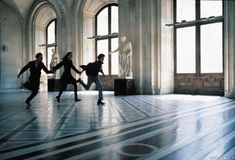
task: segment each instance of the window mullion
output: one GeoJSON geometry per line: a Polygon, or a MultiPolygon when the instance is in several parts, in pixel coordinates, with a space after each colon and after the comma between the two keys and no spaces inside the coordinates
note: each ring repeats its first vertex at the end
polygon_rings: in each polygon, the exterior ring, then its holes
{"type": "Polygon", "coordinates": [[[56,44],[54,48],[55,49],[55,53],[57,53],[57,44],[58,46],[57,37],[57,19],[55,19],[55,42],[56,44]]]}
{"type": "MultiPolygon", "coordinates": [[[[110,36],[111,32],[111,6],[109,6],[108,11],[108,33],[110,36]]],[[[108,66],[109,70],[108,71],[109,75],[111,75],[111,56],[109,53],[108,58],[108,64],[109,62],[108,66]]],[[[110,53],[111,49],[111,38],[108,38],[108,50],[110,53]]]]}
{"type": "MultiPolygon", "coordinates": [[[[196,52],[196,74],[198,77],[201,73],[200,57],[200,47],[201,49],[200,44],[200,24],[196,24],[196,41],[195,39],[196,46],[195,44],[196,48],[195,50],[196,52]]],[[[196,20],[200,19],[200,4],[200,0],[199,1],[197,0],[196,1],[196,20]]]]}

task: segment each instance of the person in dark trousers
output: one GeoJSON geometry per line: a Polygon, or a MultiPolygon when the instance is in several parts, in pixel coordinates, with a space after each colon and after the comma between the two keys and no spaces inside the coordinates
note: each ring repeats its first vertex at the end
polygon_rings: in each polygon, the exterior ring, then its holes
{"type": "Polygon", "coordinates": [[[104,60],[105,55],[103,54],[99,54],[98,56],[98,60],[85,66],[86,65],[79,66],[84,70],[86,70],[86,73],[88,77],[87,84],[85,84],[80,78],[76,81],[78,82],[87,90],[88,90],[93,82],[95,83],[97,88],[99,92],[99,96],[98,100],[97,105],[102,105],[106,104],[102,102],[103,98],[103,87],[99,78],[98,73],[100,72],[105,76],[102,69],[102,65],[104,60]]]}
{"type": "Polygon", "coordinates": [[[55,71],[63,66],[64,66],[64,71],[60,79],[60,85],[61,83],[60,90],[58,96],[56,96],[57,102],[60,103],[60,98],[63,92],[68,84],[72,84],[74,87],[75,102],[80,101],[77,96],[77,84],[76,79],[72,76],[71,71],[72,68],[76,73],[81,74],[81,72],[73,65],[72,60],[72,52],[68,52],[64,57],[62,62],[58,63],[57,65],[53,67],[53,71],[55,72],[55,71]]]}
{"type": "Polygon", "coordinates": [[[37,59],[33,61],[31,61],[26,65],[22,68],[18,75],[18,79],[22,73],[23,74],[29,67],[30,69],[30,74],[29,78],[27,82],[23,84],[24,87],[32,91],[31,95],[27,98],[25,102],[28,106],[28,107],[31,106],[30,101],[37,95],[39,88],[40,83],[41,69],[43,69],[47,74],[49,73],[53,73],[53,72],[48,70],[42,61],[43,58],[42,53],[37,53],[35,57],[37,59]]]}

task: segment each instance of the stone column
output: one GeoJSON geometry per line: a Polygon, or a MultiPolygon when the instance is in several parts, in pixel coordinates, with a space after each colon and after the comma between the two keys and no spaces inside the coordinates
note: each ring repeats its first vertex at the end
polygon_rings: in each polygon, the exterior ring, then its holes
{"type": "Polygon", "coordinates": [[[224,65],[224,79],[225,89],[224,87],[225,92],[225,96],[231,98],[235,98],[235,15],[235,1],[224,1],[224,65]]]}
{"type": "Polygon", "coordinates": [[[160,79],[160,83],[158,83],[159,88],[159,92],[160,94],[173,93],[174,89],[174,36],[173,27],[169,27],[165,25],[173,23],[173,19],[174,15],[173,10],[173,0],[161,0],[161,3],[157,5],[159,6],[157,10],[161,10],[156,13],[160,14],[162,15],[158,18],[160,19],[158,23],[160,24],[158,32],[161,36],[158,40],[160,44],[160,62],[159,60],[160,66],[160,77],[158,78],[158,82],[160,79]]]}
{"type": "Polygon", "coordinates": [[[139,0],[119,0],[119,37],[125,36],[131,41],[133,50],[133,76],[135,80],[135,88],[137,93],[142,94],[155,94],[168,93],[173,91],[173,82],[174,77],[173,70],[173,29],[165,26],[166,23],[173,23],[173,0],[145,0],[147,1],[139,0]]]}

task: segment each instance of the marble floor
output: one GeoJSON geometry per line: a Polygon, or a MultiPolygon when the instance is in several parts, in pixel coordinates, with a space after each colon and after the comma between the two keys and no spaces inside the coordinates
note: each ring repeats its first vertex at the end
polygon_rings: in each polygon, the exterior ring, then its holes
{"type": "Polygon", "coordinates": [[[56,92],[40,92],[32,102],[30,109],[26,109],[24,101],[30,92],[24,91],[16,91],[14,92],[0,92],[0,159],[9,159],[16,160],[25,159],[29,160],[38,159],[58,160],[56,159],[79,160],[130,160],[134,159],[143,160],[204,160],[235,160],[235,100],[214,96],[170,95],[144,95],[122,96],[114,96],[113,92],[105,92],[104,98],[105,106],[97,106],[97,92],[93,91],[82,91],[78,93],[82,101],[74,103],[73,92],[66,91],[62,96],[60,105],[55,100],[56,92]]]}

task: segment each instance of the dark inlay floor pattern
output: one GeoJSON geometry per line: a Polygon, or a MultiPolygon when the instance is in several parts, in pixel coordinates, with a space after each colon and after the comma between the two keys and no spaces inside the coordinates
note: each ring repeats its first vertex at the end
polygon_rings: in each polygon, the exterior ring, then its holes
{"type": "Polygon", "coordinates": [[[55,97],[58,92],[40,92],[32,102],[30,109],[26,109],[24,101],[30,92],[24,91],[0,91],[0,159],[26,159],[30,160],[37,159],[57,159],[78,160],[82,159],[97,160],[130,160],[134,159],[145,160],[203,160],[235,160],[235,101],[227,98],[215,96],[169,95],[144,95],[122,96],[114,96],[113,92],[104,92],[104,102],[107,104],[103,106],[97,106],[97,91],[77,92],[82,101],[74,103],[73,92],[66,92],[62,95],[60,104],[57,103],[55,97]]]}

